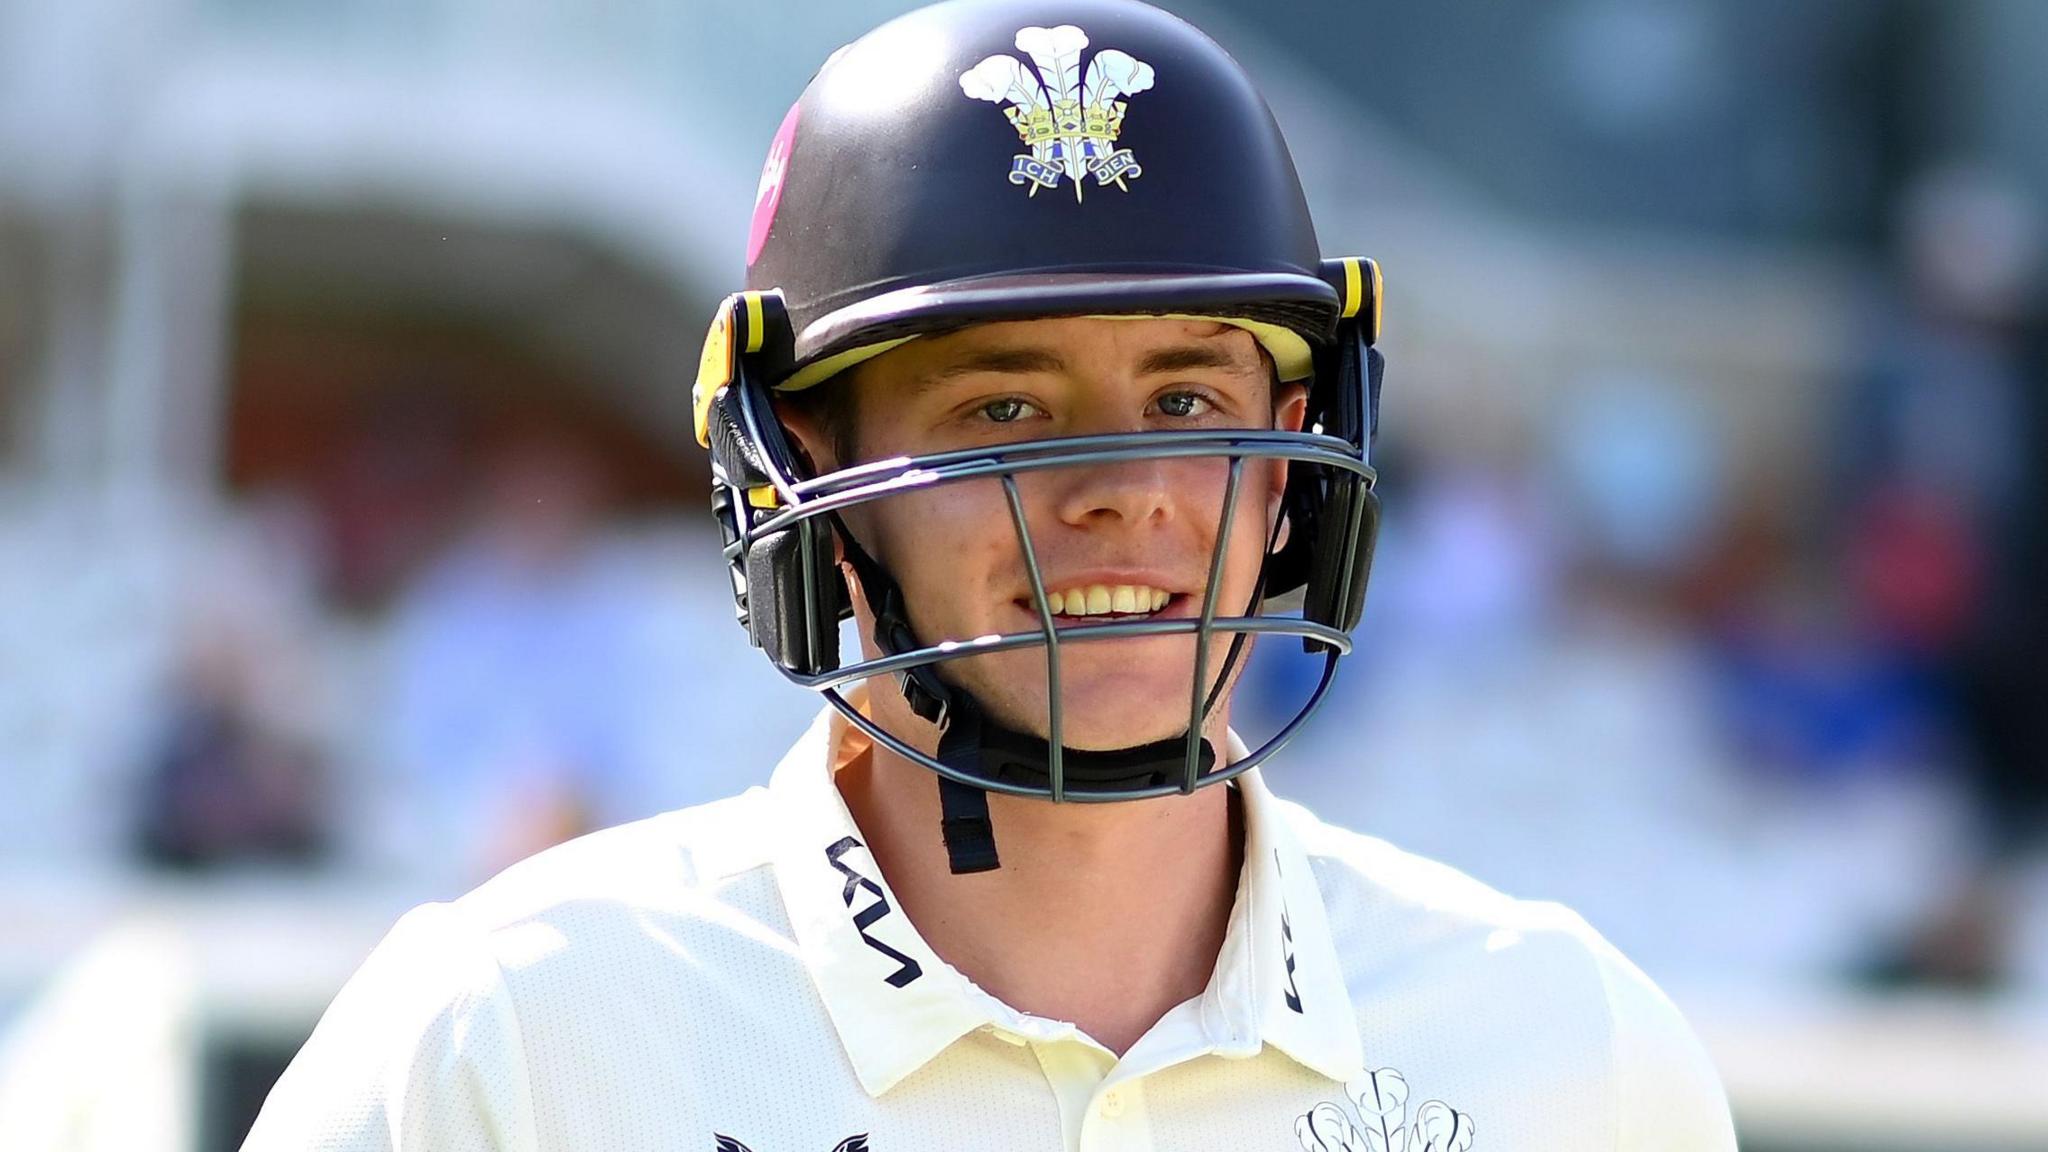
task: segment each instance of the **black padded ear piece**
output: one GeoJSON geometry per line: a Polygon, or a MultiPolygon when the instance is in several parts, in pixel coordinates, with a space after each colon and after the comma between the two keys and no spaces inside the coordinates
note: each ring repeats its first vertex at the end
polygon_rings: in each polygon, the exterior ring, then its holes
{"type": "Polygon", "coordinates": [[[775,415],[764,381],[769,360],[786,354],[788,318],[773,293],[739,293],[722,302],[700,368],[697,400],[700,435],[714,464],[713,509],[730,556],[744,556],[732,561],[736,608],[753,642],[781,667],[807,676],[839,667],[839,622],[850,610],[844,582],[836,568],[833,533],[827,519],[815,516],[764,536],[759,527],[785,510],[772,478],[805,479],[812,470],[792,446],[775,415]]]}
{"type": "MultiPolygon", "coordinates": [[[[1304,611],[1305,618],[1347,631],[1356,624],[1362,612],[1363,597],[1378,525],[1378,500],[1370,488],[1349,475],[1318,475],[1316,490],[1309,494],[1314,500],[1312,529],[1306,561],[1304,611]]],[[[1366,333],[1357,321],[1341,322],[1328,367],[1333,376],[1318,417],[1326,433],[1367,445],[1371,439],[1380,364],[1379,354],[1366,344],[1366,333]]],[[[1327,647],[1316,640],[1304,639],[1305,648],[1313,653],[1327,647]]]]}
{"type": "MultiPolygon", "coordinates": [[[[1291,461],[1281,507],[1287,526],[1286,541],[1268,558],[1264,572],[1266,597],[1274,598],[1309,586],[1314,570],[1315,543],[1327,533],[1325,527],[1326,506],[1332,489],[1343,486],[1342,478],[1315,464],[1291,461]]],[[[1303,429],[1346,438],[1356,404],[1345,399],[1358,391],[1355,381],[1357,358],[1346,354],[1345,343],[1350,334],[1350,324],[1341,325],[1336,343],[1316,350],[1303,429]]]]}
{"type": "MultiPolygon", "coordinates": [[[[1380,516],[1377,494],[1362,484],[1337,485],[1323,511],[1327,522],[1315,541],[1304,606],[1305,618],[1349,632],[1360,620],[1380,516]]],[[[1307,651],[1320,651],[1327,647],[1317,640],[1304,639],[1307,651]]]]}
{"type": "Polygon", "coordinates": [[[749,609],[746,621],[751,640],[779,665],[803,675],[814,675],[840,666],[836,606],[845,596],[843,579],[833,561],[832,538],[815,518],[757,538],[747,552],[745,566],[749,609]],[[805,587],[807,569],[811,590],[805,587]]]}
{"type": "MultiPolygon", "coordinates": [[[[1301,588],[1306,619],[1349,631],[1359,618],[1378,520],[1378,503],[1367,483],[1354,474],[1303,463],[1292,464],[1283,505],[1289,524],[1288,543],[1268,560],[1266,573],[1270,595],[1301,588]]],[[[1339,293],[1340,313],[1331,342],[1317,348],[1305,428],[1356,444],[1367,461],[1376,432],[1383,359],[1372,346],[1377,338],[1383,289],[1380,270],[1374,261],[1354,257],[1323,261],[1319,274],[1339,293]]],[[[1317,653],[1328,646],[1305,638],[1306,649],[1317,653]]]]}

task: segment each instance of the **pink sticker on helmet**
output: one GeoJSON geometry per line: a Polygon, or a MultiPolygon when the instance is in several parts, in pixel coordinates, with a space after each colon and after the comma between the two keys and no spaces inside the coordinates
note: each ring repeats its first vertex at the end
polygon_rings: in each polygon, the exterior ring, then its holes
{"type": "Polygon", "coordinates": [[[774,138],[758,183],[751,223],[746,263],[750,268],[758,258],[770,231],[784,185],[798,119],[799,105],[793,104],[785,116],[774,138]]]}

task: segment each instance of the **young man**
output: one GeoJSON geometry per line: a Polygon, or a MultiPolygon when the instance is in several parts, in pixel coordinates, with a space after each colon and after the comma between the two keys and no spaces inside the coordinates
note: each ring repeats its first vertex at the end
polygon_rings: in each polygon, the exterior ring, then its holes
{"type": "Polygon", "coordinates": [[[1716,1074],[1678,1013],[1644,977],[1567,909],[1511,899],[1387,844],[1329,827],[1268,792],[1257,768],[1287,734],[1248,749],[1228,727],[1231,688],[1254,641],[1302,643],[1326,660],[1320,696],[1360,609],[1376,514],[1368,455],[1378,387],[1378,271],[1366,260],[1322,260],[1286,149],[1264,105],[1230,57],[1183,22],[1131,0],[975,0],[913,12],[834,54],[782,123],[761,182],[748,254],[750,288],[720,307],[696,385],[700,436],[711,448],[741,619],[776,667],[832,702],[762,790],[586,837],[523,862],[464,898],[407,915],[344,990],[268,1102],[246,1148],[563,1150],[1344,1149],[1415,1152],[1734,1148],[1716,1074]],[[838,626],[857,620],[862,658],[841,661],[838,626]],[[1298,590],[1298,617],[1264,611],[1298,590]]]}

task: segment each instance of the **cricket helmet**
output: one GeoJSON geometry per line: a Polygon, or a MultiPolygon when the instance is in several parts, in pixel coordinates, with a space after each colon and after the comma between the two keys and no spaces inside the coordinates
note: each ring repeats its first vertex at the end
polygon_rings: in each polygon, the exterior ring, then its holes
{"type": "Polygon", "coordinates": [[[985,791],[1099,802],[1183,792],[1232,777],[1270,757],[1320,703],[1361,611],[1378,516],[1370,454],[1377,416],[1381,282],[1372,260],[1323,258],[1289,152],[1269,109],[1241,67],[1199,29],[1137,0],[952,0],[895,19],[831,55],[781,122],[760,181],[748,242],[746,288],[721,302],[706,340],[693,397],[698,438],[711,452],[716,513],[741,622],[784,676],[821,692],[868,736],[939,773],[954,870],[995,867],[985,791]],[[813,473],[776,418],[773,395],[811,388],[907,340],[993,321],[1092,315],[1206,318],[1247,329],[1271,357],[1278,379],[1308,386],[1305,430],[1165,431],[1009,443],[813,473]],[[1217,606],[1215,591],[1229,532],[1219,534],[1200,620],[1129,620],[1089,626],[1086,642],[1175,632],[1198,637],[1186,735],[1116,752],[1061,747],[1058,652],[1082,637],[1054,625],[1013,478],[1024,472],[1160,456],[1229,457],[1231,507],[1246,459],[1289,460],[1284,545],[1276,530],[1252,604],[1217,606]],[[839,513],[906,487],[994,477],[1003,482],[1044,627],[995,639],[915,635],[898,586],[847,530],[839,513]],[[1326,659],[1315,691],[1289,724],[1250,755],[1223,766],[1200,730],[1250,634],[1294,635],[1326,659]],[[1044,735],[1003,729],[939,670],[962,655],[1030,646],[1046,648],[1050,710],[1044,735]],[[852,706],[842,689],[884,673],[895,676],[915,713],[940,727],[937,755],[926,755],[852,706]],[[842,663],[838,625],[852,610],[835,562],[835,542],[859,578],[883,657],[842,663]],[[1236,634],[1223,667],[1207,668],[1210,636],[1236,634]],[[1266,602],[1301,591],[1300,616],[1266,616],[1266,602]]]}

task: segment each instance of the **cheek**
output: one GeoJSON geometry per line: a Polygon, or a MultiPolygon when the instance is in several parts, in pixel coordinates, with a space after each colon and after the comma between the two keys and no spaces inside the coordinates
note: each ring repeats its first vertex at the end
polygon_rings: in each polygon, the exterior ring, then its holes
{"type": "MultiPolygon", "coordinates": [[[[1278,516],[1278,476],[1265,460],[1247,461],[1236,503],[1219,582],[1217,615],[1257,614],[1251,601],[1278,516]]],[[[1200,513],[1204,538],[1203,555],[1205,563],[1213,557],[1223,509],[1221,494],[1223,479],[1220,475],[1213,480],[1218,494],[1200,513]]]]}
{"type": "MultiPolygon", "coordinates": [[[[1263,554],[1278,513],[1285,473],[1284,462],[1249,459],[1243,465],[1231,526],[1227,572],[1235,573],[1249,563],[1255,569],[1263,554]]],[[[1176,470],[1175,483],[1177,511],[1205,540],[1205,553],[1213,549],[1225,507],[1230,468],[1228,459],[1195,459],[1176,470]]]]}
{"type": "MultiPolygon", "coordinates": [[[[1219,523],[1229,486],[1230,460],[1220,457],[1193,457],[1166,462],[1167,476],[1177,518],[1206,529],[1219,523]]],[[[1239,489],[1240,505],[1257,487],[1257,461],[1247,461],[1239,489]]]]}
{"type": "Polygon", "coordinates": [[[990,581],[1018,553],[1015,535],[999,482],[972,481],[895,494],[865,508],[865,519],[879,545],[878,558],[903,587],[913,620],[922,635],[931,624],[935,635],[955,633],[952,623],[971,624],[979,617],[990,581]]]}
{"type": "Polygon", "coordinates": [[[1274,539],[1274,531],[1280,525],[1288,468],[1288,461],[1263,461],[1263,485],[1260,491],[1262,499],[1260,504],[1265,520],[1262,529],[1268,542],[1274,539]]]}

